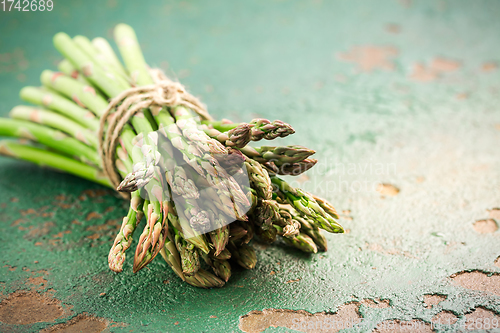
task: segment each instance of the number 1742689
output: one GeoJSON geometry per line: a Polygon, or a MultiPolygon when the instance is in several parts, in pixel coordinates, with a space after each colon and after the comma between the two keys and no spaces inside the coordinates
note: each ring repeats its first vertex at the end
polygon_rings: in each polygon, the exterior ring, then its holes
{"type": "Polygon", "coordinates": [[[0,7],[2,11],[52,11],[54,6],[53,0],[0,0],[0,7]]]}

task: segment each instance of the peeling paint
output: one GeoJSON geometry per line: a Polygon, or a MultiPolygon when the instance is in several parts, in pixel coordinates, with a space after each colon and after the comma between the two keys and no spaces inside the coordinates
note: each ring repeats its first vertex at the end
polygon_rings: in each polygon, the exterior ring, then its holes
{"type": "Polygon", "coordinates": [[[454,284],[458,285],[467,289],[482,291],[494,294],[500,296],[500,274],[496,273],[488,274],[484,272],[478,271],[472,271],[470,272],[462,272],[454,274],[450,277],[454,284]]]}
{"type": "Polygon", "coordinates": [[[42,322],[51,322],[66,315],[60,301],[42,294],[35,292],[18,291],[9,295],[7,298],[0,303],[0,322],[12,325],[24,325],[42,322]]]}
{"type": "Polygon", "coordinates": [[[393,196],[397,195],[400,191],[396,186],[389,184],[381,184],[377,187],[377,191],[383,196],[393,196]]]}
{"type": "Polygon", "coordinates": [[[451,325],[455,324],[458,320],[458,318],[455,314],[450,311],[442,311],[438,313],[431,319],[432,323],[443,325],[451,325]]]}
{"type": "Polygon", "coordinates": [[[428,309],[429,309],[437,305],[441,302],[446,300],[447,298],[447,296],[446,295],[434,294],[427,294],[425,295],[424,296],[424,302],[426,305],[428,309]]]}
{"type": "Polygon", "coordinates": [[[473,225],[474,230],[478,233],[482,234],[493,233],[498,230],[498,226],[495,220],[491,219],[486,219],[488,220],[480,220],[476,221],[473,225]]]}
{"type": "Polygon", "coordinates": [[[86,313],[82,313],[67,322],[61,324],[55,325],[49,328],[42,330],[41,333],[64,332],[80,332],[97,333],[102,332],[108,327],[109,323],[107,320],[93,316],[91,316],[86,313]]]}
{"type": "Polygon", "coordinates": [[[367,46],[359,46],[351,48],[348,52],[340,53],[337,57],[341,60],[355,63],[357,66],[357,70],[364,72],[371,72],[377,69],[388,70],[393,71],[395,66],[392,59],[398,55],[398,51],[395,47],[387,46],[374,46],[371,45],[367,46]]]}
{"type": "Polygon", "coordinates": [[[309,332],[313,333],[320,332],[336,332],[342,329],[351,327],[355,324],[361,322],[361,317],[358,311],[359,303],[355,302],[341,306],[337,312],[333,314],[323,312],[312,314],[306,311],[302,310],[274,309],[265,309],[261,311],[252,311],[240,318],[239,328],[244,332],[249,333],[260,333],[270,327],[284,327],[303,332],[309,332]],[[341,325],[337,328],[329,328],[325,329],[316,323],[324,323],[333,321],[341,325]]]}

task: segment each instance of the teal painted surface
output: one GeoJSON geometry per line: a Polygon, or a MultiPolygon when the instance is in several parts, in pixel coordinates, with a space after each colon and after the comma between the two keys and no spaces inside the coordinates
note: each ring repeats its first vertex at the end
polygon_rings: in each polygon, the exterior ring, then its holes
{"type": "MultiPolygon", "coordinates": [[[[309,180],[302,179],[302,187],[330,200],[339,211],[350,210],[352,219],[342,219],[349,234],[329,236],[329,252],[310,256],[282,246],[258,247],[258,267],[252,271],[236,270],[228,284],[221,290],[200,290],[181,283],[159,259],[134,276],[129,259],[122,274],[109,272],[106,257],[117,223],[97,232],[95,226],[123,217],[127,204],[112,195],[79,200],[83,190],[100,188],[79,179],[0,157],[0,236],[0,287],[4,295],[27,287],[25,280],[39,270],[48,270],[46,287],[55,289],[54,297],[71,306],[74,314],[85,312],[121,323],[126,327],[111,327],[111,331],[238,331],[239,315],[267,308],[303,309],[310,312],[333,311],[349,301],[367,298],[391,299],[390,309],[363,308],[362,316],[375,322],[396,318],[404,320],[418,318],[428,322],[441,309],[451,310],[464,322],[463,315],[482,305],[500,314],[500,296],[481,294],[452,285],[449,276],[459,271],[477,269],[492,273],[500,271],[493,261],[500,255],[500,232],[477,234],[472,227],[474,221],[488,218],[487,210],[500,206],[500,109],[500,70],[483,71],[484,63],[500,62],[500,3],[493,1],[417,1],[410,3],[391,1],[326,1],[188,2],[56,1],[53,13],[0,13],[0,116],[20,103],[17,93],[23,86],[38,84],[42,69],[55,69],[59,57],[50,40],[57,31],[111,39],[111,28],[122,21],[135,27],[149,65],[162,67],[201,97],[215,117],[246,121],[258,116],[290,122],[298,132],[280,143],[312,146],[321,163],[308,173],[309,180]],[[341,57],[357,46],[392,47],[397,53],[387,59],[393,70],[377,67],[367,72],[341,57]],[[459,64],[428,83],[416,80],[412,76],[419,62],[428,68],[436,56],[459,64]],[[378,181],[392,184],[402,190],[397,196],[384,198],[371,188],[358,191],[356,180],[371,185],[378,181]],[[448,299],[434,309],[426,309],[422,295],[430,293],[448,294],[448,299]],[[34,236],[29,231],[47,221],[54,224],[45,235],[34,236]],[[56,195],[64,195],[69,208],[58,207],[56,195]],[[22,216],[22,212],[32,208],[38,213],[22,216]],[[102,216],[86,221],[91,211],[102,216]],[[4,56],[17,52],[14,60],[4,56]],[[358,168],[351,175],[350,163],[358,168]],[[3,265],[18,267],[13,272],[3,265]],[[22,224],[11,225],[21,217],[22,224]],[[374,171],[382,166],[382,175],[374,171]]],[[[37,331],[54,323],[35,323],[28,330],[37,331]]],[[[59,318],[55,323],[65,322],[69,318],[59,318]]]]}

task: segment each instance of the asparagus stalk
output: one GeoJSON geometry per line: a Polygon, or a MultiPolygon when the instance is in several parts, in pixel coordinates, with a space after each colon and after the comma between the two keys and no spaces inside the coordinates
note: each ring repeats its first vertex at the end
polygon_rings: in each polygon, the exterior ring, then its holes
{"type": "MultiPolygon", "coordinates": [[[[77,161],[69,157],[52,152],[42,148],[35,147],[6,140],[2,140],[0,143],[0,154],[3,155],[28,161],[42,166],[46,166],[75,175],[77,176],[111,188],[111,184],[107,178],[103,175],[101,171],[93,167],[77,161]]],[[[5,135],[1,131],[1,127],[4,121],[9,121],[5,119],[0,122],[0,135],[5,135]]]]}
{"type": "MultiPolygon", "coordinates": [[[[299,249],[302,251],[310,253],[317,253],[317,249],[316,245],[312,239],[308,236],[306,234],[300,233],[295,237],[293,238],[282,237],[283,241],[289,245],[290,245],[299,249]]],[[[283,228],[279,226],[275,225],[273,227],[277,229],[278,234],[283,235],[283,228]]]]}
{"type": "Polygon", "coordinates": [[[319,228],[313,226],[314,224],[310,222],[308,218],[304,216],[294,216],[294,219],[300,222],[301,228],[301,232],[309,236],[313,240],[316,245],[318,250],[323,252],[327,251],[327,241],[323,234],[320,232],[319,228]]]}
{"type": "Polygon", "coordinates": [[[118,72],[125,77],[128,77],[128,73],[126,71],[110,45],[106,39],[99,37],[92,39],[92,45],[94,46],[98,53],[99,60],[105,62],[114,68],[114,70],[118,72]]]}
{"type": "Polygon", "coordinates": [[[226,282],[228,281],[231,275],[231,268],[230,263],[226,260],[222,260],[214,259],[213,262],[213,269],[216,275],[218,276],[226,282]]]}
{"type": "Polygon", "coordinates": [[[12,119],[24,120],[48,126],[66,133],[71,136],[96,150],[98,143],[95,134],[76,122],[61,115],[50,111],[46,109],[41,109],[25,106],[15,106],[9,114],[12,119]]]}
{"type": "Polygon", "coordinates": [[[301,161],[289,164],[283,164],[282,166],[278,167],[276,173],[279,175],[287,175],[296,176],[301,174],[313,167],[317,163],[317,159],[305,159],[301,161]]]}
{"type": "Polygon", "coordinates": [[[184,240],[182,236],[177,233],[175,237],[175,244],[180,255],[182,267],[183,274],[186,276],[193,276],[200,268],[200,264],[198,251],[195,248],[193,244],[188,243],[184,240]]]}
{"type": "Polygon", "coordinates": [[[268,172],[262,168],[261,164],[251,159],[246,159],[245,164],[247,171],[249,180],[252,187],[256,192],[257,196],[265,200],[270,200],[272,197],[272,190],[273,190],[270,178],[268,172]]]}
{"type": "Polygon", "coordinates": [[[179,254],[176,247],[170,230],[169,229],[164,245],[163,249],[159,250],[161,255],[167,263],[178,276],[184,281],[186,281],[186,277],[184,275],[182,271],[181,263],[179,254]]]}
{"type": "Polygon", "coordinates": [[[276,228],[272,227],[264,229],[262,225],[257,225],[258,224],[255,225],[256,233],[264,243],[270,244],[274,242],[276,240],[277,232],[276,228]]]}
{"type": "Polygon", "coordinates": [[[131,195],[130,207],[126,217],[124,217],[121,227],[110,250],[108,257],[108,262],[110,269],[116,272],[121,272],[125,258],[125,251],[131,246],[133,233],[142,218],[144,201],[138,192],[133,192],[131,195]]]}
{"type": "Polygon", "coordinates": [[[253,220],[264,230],[269,229],[272,225],[274,221],[280,219],[281,217],[279,213],[279,207],[278,203],[274,200],[265,200],[259,199],[257,205],[252,213],[253,220]]]}
{"type": "Polygon", "coordinates": [[[102,68],[106,72],[108,76],[111,75],[116,79],[114,80],[119,82],[124,85],[128,85],[128,78],[127,74],[115,69],[115,67],[105,60],[106,58],[101,56],[99,52],[90,41],[87,37],[79,35],[73,38],[74,43],[93,61],[93,63],[102,68]]]}
{"type": "Polygon", "coordinates": [[[226,247],[225,249],[221,251],[217,256],[214,251],[211,251],[209,254],[209,255],[212,259],[227,260],[231,258],[231,254],[229,250],[226,247]]]}
{"type": "MultiPolygon", "coordinates": [[[[258,118],[254,119],[248,124],[251,129],[251,141],[258,141],[262,139],[271,140],[280,137],[285,137],[291,134],[295,133],[294,129],[288,124],[279,120],[271,121],[266,119],[258,118]]],[[[225,132],[235,128],[239,126],[244,123],[229,123],[226,121],[203,121],[202,124],[208,125],[216,129],[221,132],[225,132]]]]}
{"type": "Polygon", "coordinates": [[[298,162],[302,161],[315,153],[315,151],[311,149],[302,146],[296,145],[289,146],[272,146],[250,147],[246,147],[241,150],[245,155],[252,158],[257,161],[261,163],[272,162],[279,166],[285,164],[289,164],[298,162]]]}
{"type": "Polygon", "coordinates": [[[202,288],[209,288],[220,287],[224,286],[224,281],[218,278],[214,275],[200,268],[197,272],[197,273],[192,276],[186,276],[186,282],[194,286],[202,288]]]}
{"type": "MultiPolygon", "coordinates": [[[[92,85],[89,80],[86,79],[67,59],[63,59],[59,64],[58,67],[59,71],[67,75],[84,84],[90,86],[92,85]]],[[[96,91],[96,93],[101,93],[96,91]]]]}
{"type": "Polygon", "coordinates": [[[242,123],[236,127],[226,132],[221,132],[214,128],[210,128],[205,125],[200,127],[202,128],[208,136],[217,140],[227,147],[244,148],[251,140],[251,126],[245,123],[242,123]]]}
{"type": "Polygon", "coordinates": [[[310,194],[300,189],[293,188],[293,187],[283,180],[275,176],[270,179],[278,188],[290,205],[294,207],[299,211],[312,218],[316,222],[317,226],[329,232],[336,233],[343,233],[344,231],[342,227],[338,222],[336,217],[327,213],[316,201],[310,194]]]}
{"type": "Polygon", "coordinates": [[[28,86],[21,89],[20,93],[20,97],[24,100],[33,104],[46,107],[57,112],[78,123],[88,129],[96,133],[97,133],[99,126],[99,122],[93,113],[77,105],[73,102],[54,92],[41,88],[28,86]]]}
{"type": "Polygon", "coordinates": [[[232,242],[229,243],[230,247],[229,249],[231,252],[232,256],[240,266],[246,269],[252,269],[255,267],[257,260],[256,255],[254,250],[251,246],[247,244],[243,244],[239,246],[237,246],[232,242]]]}
{"type": "Polygon", "coordinates": [[[0,135],[4,136],[28,139],[34,141],[38,142],[70,156],[74,156],[79,160],[85,163],[90,163],[94,165],[99,166],[101,163],[95,151],[95,150],[73,138],[69,137],[65,134],[59,131],[51,129],[47,127],[27,121],[11,119],[3,119],[0,123],[0,135]]]}
{"type": "MultiPolygon", "coordinates": [[[[134,273],[138,271],[150,263],[161,250],[167,237],[168,228],[168,224],[166,221],[166,214],[157,214],[163,210],[159,203],[162,202],[162,197],[157,197],[153,202],[145,201],[144,206],[145,215],[147,212],[147,224],[142,233],[139,239],[134,258],[134,262],[133,269],[134,273]]],[[[156,193],[156,195],[161,196],[163,191],[160,186],[156,192],[153,188],[150,193],[156,193]]],[[[154,186],[159,186],[155,184],[154,186]]]]}

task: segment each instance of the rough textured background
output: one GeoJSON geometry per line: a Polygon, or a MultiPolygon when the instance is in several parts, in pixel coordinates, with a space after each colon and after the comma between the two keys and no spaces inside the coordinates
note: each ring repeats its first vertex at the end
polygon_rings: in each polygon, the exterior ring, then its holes
{"type": "MultiPolygon", "coordinates": [[[[364,318],[366,326],[345,331],[371,331],[379,323],[393,319],[419,325],[423,331],[431,331],[430,323],[435,320],[481,328],[478,319],[500,320],[500,234],[498,230],[500,198],[500,33],[500,3],[496,1],[346,1],[167,2],[67,1],[55,1],[54,11],[42,13],[0,13],[0,116],[21,102],[17,96],[21,86],[38,84],[42,69],[54,69],[60,57],[52,46],[51,38],[57,31],[110,38],[112,26],[122,21],[135,27],[148,62],[167,70],[200,96],[215,116],[247,121],[258,115],[291,123],[298,132],[281,143],[301,144],[315,148],[321,164],[297,181],[305,188],[329,199],[343,214],[342,222],[350,233],[328,237],[329,252],[310,256],[282,246],[257,247],[259,263],[253,271],[237,270],[224,289],[200,290],[181,283],[160,259],[134,276],[129,259],[121,275],[108,271],[106,256],[127,204],[95,184],[0,157],[0,331],[83,330],[88,332],[113,331],[214,331],[281,332],[292,328],[292,320],[302,320],[302,331],[316,331],[308,325],[334,318],[348,326],[350,320],[364,318]]],[[[455,331],[457,327],[441,326],[438,331],[455,331]]]]}

